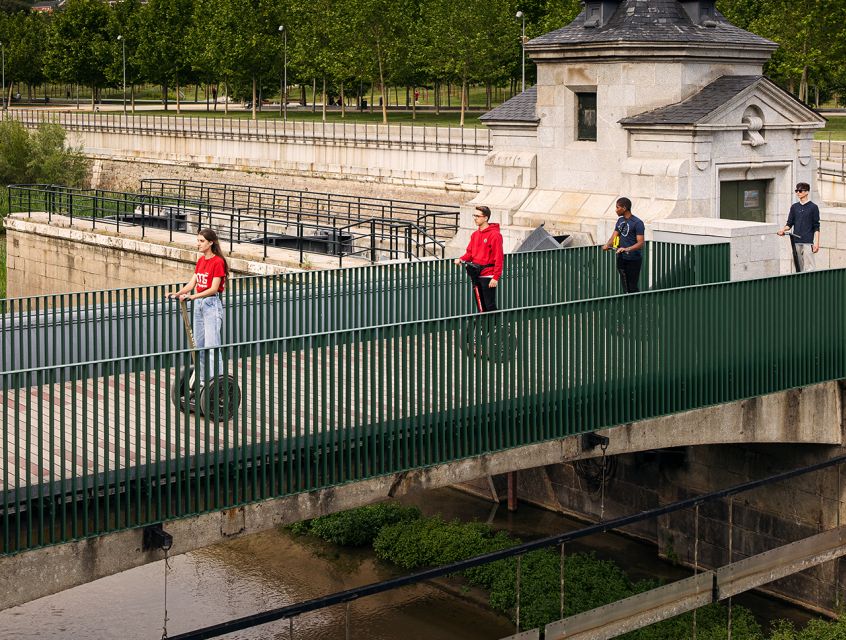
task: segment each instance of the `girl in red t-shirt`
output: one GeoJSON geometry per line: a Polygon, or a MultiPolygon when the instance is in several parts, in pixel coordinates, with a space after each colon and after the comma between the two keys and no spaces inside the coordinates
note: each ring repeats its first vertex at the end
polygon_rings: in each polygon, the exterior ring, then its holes
{"type": "MultiPolygon", "coordinates": [[[[222,251],[217,234],[212,229],[201,229],[197,237],[197,247],[200,254],[191,280],[178,291],[167,293],[167,297],[194,301],[193,333],[196,347],[199,351],[199,371],[205,371],[204,350],[221,345],[221,332],[223,317],[223,308],[221,298],[229,271],[228,265],[222,251]]],[[[223,371],[222,355],[218,351],[216,362],[213,355],[209,373],[211,379],[223,371]]]]}

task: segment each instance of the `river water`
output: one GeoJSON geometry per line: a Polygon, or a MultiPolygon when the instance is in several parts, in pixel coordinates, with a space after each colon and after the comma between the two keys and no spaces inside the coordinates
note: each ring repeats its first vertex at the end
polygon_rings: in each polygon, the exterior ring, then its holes
{"type": "MultiPolygon", "coordinates": [[[[238,539],[170,559],[167,582],[167,633],[172,635],[399,575],[396,570],[375,561],[368,550],[338,550],[319,541],[292,537],[284,530],[275,530],[238,539]]],[[[161,561],[0,612],[0,639],[24,639],[149,640],[163,637],[165,566],[161,561]]],[[[515,630],[510,621],[483,608],[473,593],[459,597],[431,583],[404,588],[354,602],[349,609],[350,637],[372,640],[439,640],[443,639],[492,640],[513,634],[515,630]]],[[[446,519],[482,520],[527,540],[577,528],[584,525],[554,513],[521,504],[517,513],[509,514],[502,505],[496,510],[482,500],[449,489],[432,491],[402,501],[418,505],[427,516],[439,513],[446,519]]],[[[688,572],[657,559],[654,548],[618,535],[604,534],[567,547],[568,552],[592,549],[599,557],[615,559],[635,578],[662,577],[671,580],[686,576],[688,572]]],[[[293,623],[293,638],[305,640],[346,639],[347,606],[341,605],[299,617],[293,623]]],[[[786,617],[802,624],[809,618],[804,612],[760,596],[748,595],[734,601],[750,607],[761,621],[786,617]]],[[[231,639],[289,639],[289,621],[281,621],[224,636],[231,639]]]]}

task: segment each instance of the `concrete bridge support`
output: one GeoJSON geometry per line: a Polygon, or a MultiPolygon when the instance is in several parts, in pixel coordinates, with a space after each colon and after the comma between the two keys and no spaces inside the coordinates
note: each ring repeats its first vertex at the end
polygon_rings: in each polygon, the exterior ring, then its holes
{"type": "MultiPolygon", "coordinates": [[[[605,510],[608,517],[625,514],[711,488],[724,486],[785,467],[794,467],[840,450],[842,405],[840,384],[826,384],[602,430],[610,438],[609,453],[619,460],[618,471],[610,481],[605,510]],[[683,446],[693,454],[681,464],[674,456],[663,460],[655,448],[683,446]]],[[[173,537],[172,554],[183,553],[224,540],[418,491],[476,481],[489,497],[490,478],[518,470],[519,497],[537,504],[591,518],[599,516],[598,497],[580,487],[572,461],[596,458],[599,449],[584,450],[582,434],[558,440],[488,454],[483,456],[314,491],[165,523],[164,527],[173,537]]],[[[163,558],[162,551],[142,549],[142,530],[130,530],[0,558],[0,610],[163,558]]],[[[778,529],[778,536],[790,536],[835,521],[838,503],[837,483],[829,476],[798,481],[773,505],[767,506],[771,496],[756,494],[747,516],[737,516],[735,560],[774,540],[750,534],[749,542],[741,541],[740,526],[747,527],[754,533],[755,522],[797,519],[794,528],[778,529]]],[[[692,528],[684,518],[664,521],[629,532],[657,542],[666,556],[673,552],[686,562],[692,528]]],[[[718,555],[725,546],[725,514],[718,511],[707,515],[711,553],[718,555]]],[[[820,577],[814,579],[819,597],[807,603],[826,611],[823,590],[831,585],[825,567],[820,577]]],[[[781,582],[798,580],[798,587],[808,584],[802,575],[781,582]]],[[[789,596],[801,601],[801,593],[785,589],[789,596]]]]}
{"type": "MultiPolygon", "coordinates": [[[[842,396],[846,387],[842,382],[789,392],[767,407],[776,397],[756,398],[702,414],[701,432],[690,420],[696,412],[665,418],[663,433],[690,428],[701,433],[722,426],[725,437],[732,431],[739,437],[727,437],[724,443],[681,444],[681,439],[671,438],[666,448],[647,450],[632,445],[631,437],[637,437],[637,430],[606,431],[611,443],[608,450],[628,450],[609,461],[603,504],[597,482],[602,478],[597,458],[587,462],[570,461],[519,472],[518,499],[592,521],[599,519],[601,513],[609,519],[658,506],[844,454],[843,444],[824,444],[821,432],[815,445],[798,432],[805,428],[822,428],[834,437],[844,423],[842,396]],[[742,433],[752,425],[775,427],[785,440],[744,440],[742,433]],[[822,411],[813,418],[799,415],[805,410],[822,411]]],[[[778,485],[760,488],[733,499],[701,507],[699,515],[699,567],[716,568],[842,525],[846,520],[844,509],[845,470],[834,467],[778,485]],[[733,511],[729,528],[729,508],[733,511]]],[[[837,614],[845,595],[836,586],[846,584],[846,566],[838,559],[768,584],[761,590],[829,615],[837,614]]],[[[692,567],[694,563],[694,511],[671,513],[656,520],[635,525],[626,533],[656,544],[660,554],[671,561],[692,567]]]]}

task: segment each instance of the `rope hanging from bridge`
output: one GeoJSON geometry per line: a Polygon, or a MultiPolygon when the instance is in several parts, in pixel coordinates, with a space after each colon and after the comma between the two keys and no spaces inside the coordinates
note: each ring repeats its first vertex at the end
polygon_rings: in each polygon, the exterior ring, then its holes
{"type": "Polygon", "coordinates": [[[163,640],[167,640],[168,637],[167,626],[168,621],[167,596],[168,570],[170,569],[169,563],[168,548],[164,548],[164,605],[163,628],[161,639],[163,640]]]}

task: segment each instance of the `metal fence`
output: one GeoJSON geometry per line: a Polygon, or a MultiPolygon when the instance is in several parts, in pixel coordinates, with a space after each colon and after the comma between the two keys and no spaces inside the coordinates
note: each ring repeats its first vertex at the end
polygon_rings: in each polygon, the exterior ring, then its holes
{"type": "MultiPolygon", "coordinates": [[[[224,297],[223,341],[227,344],[462,315],[474,311],[467,274],[448,259],[323,271],[317,271],[230,279],[224,297]]],[[[187,345],[176,302],[164,299],[174,285],[153,286],[37,296],[0,300],[0,372],[54,366],[185,349],[187,345]]],[[[505,255],[505,276],[498,291],[499,308],[510,309],[614,295],[621,292],[614,256],[598,247],[581,247],[505,255]]],[[[725,244],[696,246],[648,241],[641,283],[644,289],[659,289],[729,280],[729,246],[725,244]]]]}
{"type": "Polygon", "coordinates": [[[431,236],[438,238],[451,238],[457,233],[460,210],[459,206],[288,189],[181,179],[153,178],[141,180],[141,193],[162,196],[169,195],[190,201],[198,200],[219,209],[240,210],[245,212],[266,211],[273,212],[274,217],[298,214],[292,221],[297,222],[303,219],[329,226],[373,219],[413,222],[431,236]]]}
{"type": "Polygon", "coordinates": [[[813,153],[814,157],[817,161],[817,169],[818,177],[822,178],[824,176],[838,178],[842,180],[846,180],[846,142],[840,141],[833,141],[829,138],[828,140],[817,140],[813,142],[813,153]]]}
{"type": "Polygon", "coordinates": [[[12,185],[8,187],[10,211],[29,213],[46,212],[50,223],[54,215],[90,220],[91,228],[110,226],[119,232],[122,227],[139,227],[143,239],[149,229],[166,230],[170,242],[174,233],[197,233],[201,227],[213,227],[232,252],[235,242],[261,245],[266,259],[268,247],[283,247],[298,252],[301,263],[309,253],[337,256],[340,267],[345,257],[357,257],[372,261],[410,259],[445,255],[445,240],[433,235],[452,223],[434,216],[424,216],[425,222],[433,227],[428,230],[411,221],[381,217],[351,217],[344,213],[313,212],[264,207],[223,208],[205,201],[182,198],[174,194],[141,194],[95,189],[76,189],[55,185],[12,185]]]}
{"type": "Polygon", "coordinates": [[[492,149],[488,130],[483,128],[389,124],[376,124],[352,122],[282,121],[277,119],[257,120],[221,116],[217,117],[202,115],[127,115],[111,112],[54,112],[35,109],[11,109],[4,112],[4,118],[20,121],[27,127],[36,127],[44,123],[57,123],[69,131],[92,131],[142,135],[196,137],[230,140],[264,140],[278,142],[337,145],[341,144],[382,148],[408,148],[485,154],[492,149]]]}
{"type": "Polygon", "coordinates": [[[846,270],[828,270],[767,279],[689,287],[448,318],[410,322],[229,345],[220,349],[224,365],[240,389],[240,403],[215,412],[216,398],[208,399],[205,414],[191,413],[173,380],[183,379],[190,353],[182,351],[0,374],[2,442],[2,554],[40,546],[456,460],[617,425],[846,377],[846,339],[839,327],[845,311],[846,270]],[[20,380],[34,378],[28,389],[20,380]]]}

